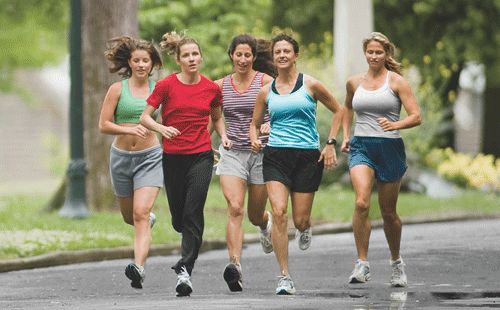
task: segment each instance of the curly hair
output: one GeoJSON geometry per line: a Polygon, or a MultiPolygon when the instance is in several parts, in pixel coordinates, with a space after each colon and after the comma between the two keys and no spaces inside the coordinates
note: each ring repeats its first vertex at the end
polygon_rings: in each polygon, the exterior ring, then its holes
{"type": "Polygon", "coordinates": [[[121,36],[110,39],[107,43],[107,47],[104,53],[106,59],[110,61],[113,65],[108,69],[112,73],[118,72],[120,76],[127,78],[131,76],[132,70],[128,62],[130,59],[133,52],[137,50],[146,50],[150,56],[152,63],[152,69],[156,67],[161,69],[162,65],[162,62],[160,54],[152,42],[140,39],[133,38],[129,36],[121,36]]]}
{"type": "Polygon", "coordinates": [[[389,70],[401,74],[401,64],[394,59],[395,49],[395,45],[389,40],[387,36],[379,32],[373,32],[363,40],[363,51],[365,52],[369,43],[373,41],[377,42],[381,44],[387,56],[385,62],[385,67],[389,70]]]}

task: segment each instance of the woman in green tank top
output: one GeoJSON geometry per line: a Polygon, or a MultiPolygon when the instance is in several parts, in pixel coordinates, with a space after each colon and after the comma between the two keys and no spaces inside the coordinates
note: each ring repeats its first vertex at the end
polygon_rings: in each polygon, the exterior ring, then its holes
{"type": "Polygon", "coordinates": [[[110,69],[111,73],[118,72],[124,79],[111,85],[103,101],[99,122],[100,132],[115,136],[110,153],[110,173],[113,187],[124,221],[134,227],[134,263],[129,264],[125,270],[125,274],[131,281],[131,286],[135,288],[142,288],[142,284],[145,277],[144,266],[149,251],[151,240],[151,228],[155,222],[155,217],[151,210],[161,187],[163,183],[163,176],[161,164],[161,148],[157,136],[152,132],[139,124],[139,118],[146,105],[146,99],[152,91],[155,83],[150,78],[150,74],[155,67],[161,68],[162,64],[159,53],[151,42],[136,39],[126,36],[122,36],[108,41],[109,45],[104,55],[113,65],[110,69]]]}

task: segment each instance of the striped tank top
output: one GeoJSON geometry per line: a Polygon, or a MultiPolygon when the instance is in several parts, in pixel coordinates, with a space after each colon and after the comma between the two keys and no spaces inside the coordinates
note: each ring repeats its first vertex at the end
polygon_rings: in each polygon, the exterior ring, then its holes
{"type": "MultiPolygon", "coordinates": [[[[224,76],[222,92],[223,100],[222,107],[226,124],[226,130],[228,138],[232,141],[232,149],[239,151],[247,151],[251,150],[251,145],[249,135],[249,130],[252,118],[257,95],[262,87],[264,74],[257,71],[249,87],[246,91],[239,93],[233,82],[232,75],[224,76]]],[[[259,137],[264,146],[268,140],[268,135],[263,135],[259,137]]],[[[269,116],[266,111],[264,122],[269,122],[269,116]]]]}

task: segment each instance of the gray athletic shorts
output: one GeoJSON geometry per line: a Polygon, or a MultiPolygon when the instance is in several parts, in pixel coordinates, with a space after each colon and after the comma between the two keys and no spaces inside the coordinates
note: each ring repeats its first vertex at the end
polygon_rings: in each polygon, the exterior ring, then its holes
{"type": "Polygon", "coordinates": [[[143,187],[163,187],[162,150],[160,144],[140,151],[127,151],[119,149],[111,145],[110,156],[110,174],[114,192],[117,197],[131,197],[134,191],[143,187]]]}
{"type": "Polygon", "coordinates": [[[218,175],[235,176],[245,180],[250,184],[264,184],[262,164],[263,155],[261,152],[257,154],[250,151],[240,151],[229,149],[228,151],[221,146],[219,147],[220,159],[217,165],[216,174],[218,175]]]}

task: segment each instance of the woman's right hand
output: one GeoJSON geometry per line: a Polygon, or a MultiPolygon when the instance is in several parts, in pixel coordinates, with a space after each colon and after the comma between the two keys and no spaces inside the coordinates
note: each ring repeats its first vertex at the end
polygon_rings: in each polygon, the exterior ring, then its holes
{"type": "Polygon", "coordinates": [[[129,133],[130,135],[134,135],[144,139],[146,138],[149,132],[149,131],[147,128],[140,124],[137,125],[132,127],[128,127],[130,131],[129,133]]]}
{"type": "Polygon", "coordinates": [[[345,153],[349,153],[350,148],[349,147],[349,142],[350,142],[349,138],[344,138],[341,146],[341,151],[345,153]]]}
{"type": "Polygon", "coordinates": [[[259,153],[261,151],[262,147],[262,142],[258,139],[251,141],[251,148],[252,152],[257,153],[259,153]]]}
{"type": "Polygon", "coordinates": [[[159,132],[162,136],[168,139],[171,139],[181,134],[180,131],[175,128],[171,126],[163,126],[163,124],[159,132]]]}

